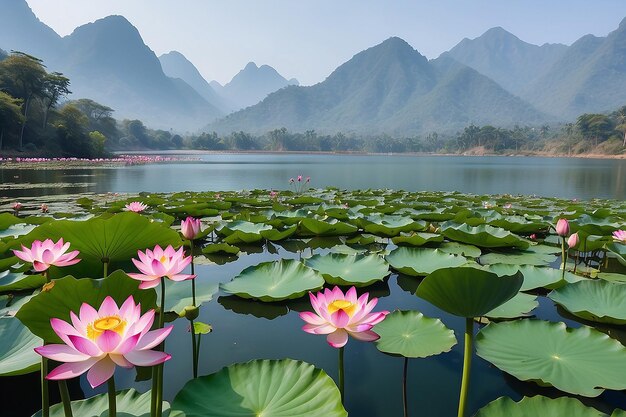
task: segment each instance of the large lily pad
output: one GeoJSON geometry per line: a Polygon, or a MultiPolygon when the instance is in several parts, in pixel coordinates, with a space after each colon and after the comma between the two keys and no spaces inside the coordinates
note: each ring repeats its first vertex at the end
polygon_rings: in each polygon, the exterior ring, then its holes
{"type": "Polygon", "coordinates": [[[0,376],[8,376],[24,374],[40,370],[40,356],[34,352],[34,348],[42,345],[42,340],[34,335],[18,320],[14,318],[0,318],[0,376]]]}
{"type": "MultiPolygon", "coordinates": [[[[116,405],[118,417],[150,417],[150,412],[151,395],[150,391],[142,394],[133,389],[116,392],[116,405]]],[[[109,417],[108,394],[105,393],[82,400],[72,401],[71,406],[73,415],[83,417],[109,417]]],[[[65,417],[63,406],[61,403],[50,406],[50,417],[65,417]]],[[[163,417],[186,417],[180,412],[172,412],[168,403],[163,401],[163,417]]],[[[42,414],[40,410],[31,417],[41,417],[42,414]]]]}
{"type": "Polygon", "coordinates": [[[385,260],[377,255],[347,255],[336,253],[331,253],[326,255],[315,255],[305,261],[306,265],[321,273],[327,283],[335,285],[343,285],[366,286],[378,281],[383,280],[389,273],[389,266],[385,260]]]}
{"type": "Polygon", "coordinates": [[[343,417],[348,416],[342,405],[339,391],[333,381],[324,371],[304,362],[286,359],[282,360],[257,360],[241,364],[235,364],[225,368],[216,373],[189,381],[176,396],[172,405],[173,409],[184,411],[186,417],[231,417],[235,416],[292,417],[343,417]]]}
{"type": "Polygon", "coordinates": [[[520,292],[511,299],[487,313],[486,312],[485,316],[492,319],[509,319],[527,316],[538,306],[537,298],[538,297],[520,292]]]}
{"type": "Polygon", "coordinates": [[[407,275],[416,276],[424,276],[440,268],[455,267],[467,263],[467,259],[462,256],[450,254],[434,249],[421,248],[399,247],[391,252],[386,258],[390,265],[395,269],[407,275]]]}
{"type": "Polygon", "coordinates": [[[418,246],[422,246],[428,243],[438,243],[443,242],[444,238],[442,235],[432,233],[420,232],[409,234],[403,234],[396,236],[392,238],[392,242],[397,245],[418,246]]]}
{"type": "Polygon", "coordinates": [[[417,222],[409,217],[397,216],[379,216],[370,216],[366,218],[359,219],[358,223],[366,232],[377,235],[388,237],[396,236],[403,232],[424,230],[426,223],[422,221],[417,222]]]}
{"type": "Polygon", "coordinates": [[[70,311],[79,312],[81,304],[86,303],[94,307],[98,308],[107,296],[111,296],[119,306],[132,294],[136,303],[140,303],[143,312],[156,307],[156,294],[154,289],[146,290],[137,289],[140,282],[129,277],[122,271],[116,271],[106,278],[102,279],[91,279],[85,278],[79,279],[69,276],[53,281],[50,287],[33,297],[17,311],[16,317],[29,328],[32,333],[51,343],[63,343],[50,326],[50,319],[54,317],[70,322],[70,311]]]}
{"type": "Polygon", "coordinates": [[[426,317],[418,311],[395,311],[385,317],[385,320],[375,326],[373,330],[380,335],[380,339],[376,342],[376,348],[382,352],[412,358],[422,358],[450,351],[457,341],[453,331],[449,329],[438,319],[426,317]]]}
{"type": "Polygon", "coordinates": [[[622,284],[615,284],[601,279],[599,280],[586,280],[568,284],[552,292],[547,296],[560,305],[572,314],[583,319],[597,322],[615,324],[626,324],[626,286],[622,284]]]}
{"type": "Polygon", "coordinates": [[[299,225],[298,234],[301,236],[333,236],[350,235],[357,232],[359,230],[356,226],[333,219],[329,219],[325,221],[309,218],[305,218],[300,221],[299,225]]]}
{"type": "Polygon", "coordinates": [[[522,284],[521,291],[527,291],[539,288],[545,288],[552,289],[560,287],[566,284],[570,280],[574,281],[578,278],[583,279],[582,277],[578,277],[570,272],[566,272],[566,279],[562,280],[562,271],[557,269],[545,267],[538,267],[531,265],[494,264],[486,266],[486,269],[499,275],[511,275],[519,271],[524,275],[524,283],[522,284]]]}
{"type": "MultiPolygon", "coordinates": [[[[193,305],[191,282],[190,280],[178,282],[169,280],[165,280],[166,284],[166,299],[165,308],[166,312],[174,312],[180,315],[184,312],[185,307],[193,305]]],[[[202,305],[203,303],[211,301],[213,297],[219,290],[219,284],[210,281],[206,279],[201,279],[195,278],[196,294],[196,306],[202,305]]],[[[157,305],[160,305],[160,291],[157,291],[157,305]]]]}
{"type": "Polygon", "coordinates": [[[523,319],[516,321],[490,324],[479,332],[476,340],[477,354],[497,367],[523,381],[534,381],[552,386],[569,393],[592,397],[599,396],[605,389],[626,390],[626,348],[605,334],[586,326],[576,329],[567,328],[564,323],[555,323],[538,320],[523,319]]]}
{"type": "Polygon", "coordinates": [[[610,417],[608,415],[585,405],[577,399],[568,397],[551,398],[538,395],[533,397],[524,397],[518,403],[507,397],[500,397],[479,410],[473,417],[528,417],[551,416],[584,417],[610,417]]]}
{"type": "Polygon", "coordinates": [[[322,275],[298,261],[285,259],[278,261],[261,263],[247,268],[231,281],[221,285],[222,290],[230,294],[234,294],[244,298],[250,298],[265,301],[276,301],[299,298],[308,292],[321,289],[325,282],[322,275]]]}
{"type": "Polygon", "coordinates": [[[525,250],[526,251],[517,250],[513,250],[499,253],[497,252],[492,252],[481,256],[480,261],[484,264],[494,264],[499,263],[515,265],[523,265],[546,266],[554,263],[558,258],[552,254],[546,253],[541,253],[525,250]]]}
{"type": "Polygon", "coordinates": [[[242,220],[225,223],[222,228],[217,229],[217,233],[225,237],[224,241],[229,244],[244,243],[252,243],[260,241],[264,238],[263,237],[260,232],[268,230],[272,230],[272,226],[261,223],[253,223],[242,220]]]}
{"type": "Polygon", "coordinates": [[[40,274],[27,275],[19,272],[11,272],[8,270],[0,273],[0,293],[11,292],[17,292],[27,290],[31,290],[39,288],[46,282],[46,278],[40,274]]]}
{"type": "Polygon", "coordinates": [[[436,270],[424,279],[416,291],[416,295],[428,301],[443,310],[454,315],[468,318],[483,316],[513,298],[518,292],[523,282],[523,276],[519,272],[511,276],[498,276],[497,274],[471,267],[460,267],[456,268],[447,268],[436,270]]]}
{"type": "Polygon", "coordinates": [[[464,224],[458,224],[447,222],[441,225],[441,233],[447,238],[454,241],[465,243],[481,247],[498,248],[514,247],[524,249],[529,246],[529,242],[512,233],[507,230],[487,225],[481,225],[474,227],[464,224]]]}

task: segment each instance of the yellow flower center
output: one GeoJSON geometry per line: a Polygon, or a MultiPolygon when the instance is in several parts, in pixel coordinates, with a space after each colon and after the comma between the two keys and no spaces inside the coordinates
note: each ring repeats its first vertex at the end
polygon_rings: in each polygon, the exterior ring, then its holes
{"type": "Polygon", "coordinates": [[[356,311],[358,306],[350,301],[344,300],[336,300],[329,304],[327,308],[329,313],[332,314],[339,310],[343,310],[348,316],[352,317],[356,311]]]}
{"type": "Polygon", "coordinates": [[[167,258],[166,256],[162,256],[159,260],[160,263],[164,264],[166,262],[167,258]]]}
{"type": "Polygon", "coordinates": [[[121,335],[125,328],[126,322],[117,316],[108,316],[96,320],[87,327],[87,335],[91,340],[95,340],[105,332],[103,331],[109,330],[113,331],[121,335]]]}

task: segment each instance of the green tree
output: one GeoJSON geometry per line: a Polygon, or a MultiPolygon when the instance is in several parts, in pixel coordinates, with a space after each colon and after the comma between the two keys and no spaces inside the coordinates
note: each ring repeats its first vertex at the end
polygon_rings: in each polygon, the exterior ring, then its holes
{"type": "Polygon", "coordinates": [[[60,146],[65,152],[65,153],[81,157],[88,157],[92,155],[93,149],[91,142],[86,134],[86,129],[88,125],[88,118],[75,106],[69,104],[61,108],[57,115],[57,119],[55,125],[60,146]]]}
{"type": "Polygon", "coordinates": [[[611,120],[608,116],[601,114],[583,114],[577,118],[576,126],[580,132],[583,138],[593,140],[594,142],[594,146],[597,146],[599,142],[607,140],[613,132],[613,124],[611,120]]]}
{"type": "Polygon", "coordinates": [[[43,87],[41,97],[42,104],[44,111],[43,123],[42,125],[45,130],[48,123],[48,119],[50,110],[53,106],[56,106],[61,98],[71,94],[71,91],[69,90],[70,80],[61,73],[57,72],[53,72],[45,76],[43,80],[43,87]]]}
{"type": "Polygon", "coordinates": [[[89,137],[91,141],[91,145],[93,150],[93,156],[99,158],[106,157],[105,144],[107,138],[101,133],[97,131],[93,131],[89,133],[89,137]]]}
{"type": "Polygon", "coordinates": [[[13,97],[6,93],[0,91],[0,150],[2,150],[5,131],[13,127],[17,128],[22,124],[24,117],[21,113],[21,109],[22,101],[13,97]]]}
{"type": "Polygon", "coordinates": [[[621,108],[614,112],[612,116],[616,119],[616,125],[615,129],[622,133],[623,141],[623,147],[626,147],[626,106],[622,106],[621,108]]]}

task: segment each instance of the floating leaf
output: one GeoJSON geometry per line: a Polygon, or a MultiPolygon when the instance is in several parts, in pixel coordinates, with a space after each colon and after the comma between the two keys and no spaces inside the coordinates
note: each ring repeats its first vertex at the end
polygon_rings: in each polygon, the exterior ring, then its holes
{"type": "Polygon", "coordinates": [[[482,252],[478,247],[472,245],[468,245],[456,242],[446,242],[437,247],[440,251],[448,253],[462,255],[469,258],[476,258],[480,257],[482,252]]]}
{"type": "Polygon", "coordinates": [[[510,322],[491,323],[480,331],[476,339],[477,354],[497,367],[523,381],[537,381],[541,384],[547,384],[569,393],[592,397],[599,396],[605,389],[626,390],[626,348],[605,334],[586,326],[576,329],[567,328],[564,323],[555,323],[538,320],[524,319],[510,322]]]}
{"type": "Polygon", "coordinates": [[[566,280],[562,281],[562,271],[557,269],[544,267],[538,267],[531,265],[492,264],[484,268],[499,275],[512,275],[519,271],[524,275],[524,283],[522,284],[521,291],[525,291],[542,288],[554,289],[565,285],[568,279],[574,280],[575,275],[566,271],[566,280]]]}
{"type": "Polygon", "coordinates": [[[216,373],[189,381],[176,396],[172,405],[174,409],[183,411],[187,417],[199,417],[204,416],[221,417],[244,416],[283,417],[346,417],[347,413],[342,406],[339,391],[332,380],[324,371],[304,362],[285,359],[283,360],[255,360],[247,363],[231,365],[216,373]]]}
{"type": "Polygon", "coordinates": [[[610,417],[608,415],[590,407],[586,406],[577,399],[568,397],[550,398],[538,395],[533,397],[524,397],[519,402],[515,402],[511,399],[507,397],[500,397],[479,410],[473,417],[525,417],[548,416],[587,417],[610,417]]]}
{"type": "Polygon", "coordinates": [[[551,254],[540,253],[529,251],[524,251],[514,250],[500,253],[493,252],[481,256],[480,260],[482,264],[497,264],[499,263],[517,265],[525,265],[544,266],[549,265],[557,261],[557,257],[551,254]]]}
{"type": "Polygon", "coordinates": [[[359,219],[358,223],[366,232],[380,236],[391,237],[399,235],[402,232],[417,231],[424,230],[426,226],[425,221],[417,222],[409,217],[397,216],[386,216],[377,215],[359,219]]]}
{"type": "Polygon", "coordinates": [[[236,246],[230,245],[226,243],[220,243],[216,244],[210,244],[202,249],[202,253],[205,254],[223,253],[235,255],[239,253],[240,249],[236,246]]]}
{"type": "Polygon", "coordinates": [[[297,261],[284,259],[276,262],[266,262],[247,268],[231,281],[221,285],[222,290],[228,293],[237,295],[244,298],[251,298],[263,301],[277,301],[302,297],[309,291],[320,290],[324,284],[324,279],[319,273],[297,261]]]}
{"type": "Polygon", "coordinates": [[[412,358],[422,358],[450,351],[457,341],[453,331],[449,329],[438,319],[426,317],[421,313],[416,311],[395,311],[385,317],[385,320],[375,326],[373,330],[380,335],[380,339],[376,342],[377,349],[385,353],[399,355],[412,358]]]}
{"type": "MultiPolygon", "coordinates": [[[[166,297],[165,312],[174,312],[180,316],[184,311],[185,307],[193,305],[192,291],[191,286],[191,280],[177,282],[165,279],[166,291],[166,297]]],[[[213,297],[219,290],[219,284],[205,279],[196,279],[196,306],[201,306],[203,303],[211,301],[213,297]]],[[[157,305],[160,305],[160,291],[157,291],[157,305]]]]}
{"type": "Polygon", "coordinates": [[[459,266],[467,263],[467,259],[462,256],[450,254],[434,249],[418,248],[400,247],[393,250],[386,258],[390,265],[395,269],[407,275],[418,276],[426,275],[440,268],[459,266]]]}
{"type": "Polygon", "coordinates": [[[348,255],[333,253],[325,255],[316,255],[306,260],[305,264],[321,273],[327,283],[335,285],[353,285],[358,287],[370,285],[377,281],[383,280],[389,273],[389,266],[385,260],[377,255],[348,255]]]}
{"type": "Polygon", "coordinates": [[[0,293],[11,292],[16,292],[41,288],[46,281],[46,278],[40,274],[27,275],[20,273],[12,273],[8,271],[0,272],[0,293]]]}
{"type": "Polygon", "coordinates": [[[524,249],[529,246],[529,242],[512,233],[507,230],[501,228],[497,228],[487,225],[481,225],[474,227],[464,224],[459,225],[451,222],[447,222],[441,225],[441,233],[448,239],[481,247],[495,248],[514,247],[524,249]]]}
{"type": "Polygon", "coordinates": [[[353,225],[333,219],[325,221],[309,218],[301,219],[298,234],[301,236],[333,236],[350,235],[357,232],[358,228],[353,225]]]}
{"type": "Polygon", "coordinates": [[[444,238],[442,235],[430,233],[423,232],[417,232],[409,235],[404,234],[392,238],[392,242],[397,245],[422,246],[428,243],[438,243],[443,242],[444,238]]]}
{"type": "Polygon", "coordinates": [[[585,280],[580,282],[571,283],[551,292],[548,297],[574,315],[589,321],[622,325],[626,323],[626,286],[621,284],[616,284],[601,280],[585,280]]]}
{"type": "Polygon", "coordinates": [[[486,317],[493,319],[511,319],[526,316],[538,306],[537,298],[538,297],[520,292],[511,299],[485,314],[486,317]]]}
{"type": "Polygon", "coordinates": [[[520,273],[510,276],[499,276],[493,273],[471,267],[442,268],[433,272],[424,279],[416,291],[416,295],[426,300],[445,311],[454,315],[469,318],[483,316],[514,297],[518,292],[523,282],[523,277],[520,273]]]}
{"type": "Polygon", "coordinates": [[[41,339],[32,334],[18,319],[12,318],[0,318],[0,376],[9,376],[25,374],[39,370],[41,358],[33,349],[43,344],[41,339]]]}

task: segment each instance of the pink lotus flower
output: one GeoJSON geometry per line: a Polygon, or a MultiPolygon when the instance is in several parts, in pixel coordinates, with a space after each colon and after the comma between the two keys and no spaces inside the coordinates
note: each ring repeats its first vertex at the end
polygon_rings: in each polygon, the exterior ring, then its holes
{"type": "Polygon", "coordinates": [[[300,182],[302,181],[303,177],[302,175],[298,175],[297,177],[297,181],[300,182]]]}
{"type": "Polygon", "coordinates": [[[568,245],[568,247],[572,248],[578,245],[579,241],[579,238],[578,233],[573,233],[575,234],[570,235],[567,241],[568,245]]]}
{"type": "Polygon", "coordinates": [[[129,296],[119,309],[113,298],[107,296],[98,310],[85,303],[80,307],[79,316],[70,311],[71,324],[55,317],[50,320],[52,328],[65,344],[50,344],[35,348],[36,353],[49,359],[63,363],[50,372],[45,378],[52,380],[69,379],[80,375],[87,371],[87,379],[93,388],[105,383],[114,373],[116,365],[128,368],[135,366],[152,366],[168,361],[172,355],[150,349],[158,345],[169,335],[173,326],[153,331],[149,331],[153,323],[155,314],[153,309],[141,316],[140,305],[136,305],[132,296],[129,296]]]}
{"type": "Polygon", "coordinates": [[[23,206],[21,203],[17,202],[15,202],[12,207],[14,211],[18,212],[20,210],[24,207],[23,206]]]}
{"type": "Polygon", "coordinates": [[[148,207],[148,206],[141,202],[139,202],[135,201],[125,205],[126,210],[129,211],[139,213],[145,211],[148,207]]]}
{"type": "Polygon", "coordinates": [[[44,213],[48,213],[49,209],[48,205],[44,203],[42,203],[40,207],[41,212],[44,213]]]}
{"type": "Polygon", "coordinates": [[[559,219],[556,225],[556,231],[559,236],[564,237],[568,235],[570,230],[568,220],[563,218],[559,219]]]}
{"type": "Polygon", "coordinates": [[[22,245],[22,250],[13,250],[14,255],[26,262],[31,262],[35,271],[40,272],[46,271],[51,266],[55,266],[59,267],[73,265],[81,261],[75,257],[80,253],[77,250],[67,253],[66,252],[70,246],[70,242],[64,243],[61,237],[58,242],[54,243],[50,238],[42,242],[38,240],[33,241],[30,249],[22,245]]]}
{"type": "Polygon", "coordinates": [[[390,311],[385,311],[370,313],[377,303],[377,298],[373,298],[368,303],[369,293],[365,293],[357,299],[357,293],[355,287],[351,287],[345,294],[337,286],[332,290],[326,289],[315,294],[309,293],[312,306],[315,312],[301,312],[300,317],[307,323],[302,328],[305,332],[313,334],[327,334],[327,341],[330,346],[337,348],[343,347],[348,342],[348,335],[363,341],[374,341],[379,339],[379,335],[371,330],[374,325],[382,321],[390,311]]]}
{"type": "Polygon", "coordinates": [[[160,278],[166,277],[174,281],[181,281],[195,278],[196,275],[180,274],[181,271],[190,264],[192,260],[191,256],[184,257],[183,246],[177,251],[170,245],[164,250],[158,245],[152,250],[146,249],[145,253],[138,251],[138,256],[140,260],[132,259],[132,261],[141,273],[129,273],[128,275],[132,278],[143,282],[139,286],[140,289],[152,288],[159,285],[160,278]]]}
{"type": "Polygon", "coordinates": [[[616,241],[618,241],[624,243],[626,243],[626,231],[624,230],[618,230],[612,233],[613,237],[616,241]]]}
{"type": "Polygon", "coordinates": [[[193,240],[197,237],[201,230],[201,223],[200,219],[197,219],[192,217],[188,217],[183,221],[181,223],[181,232],[185,238],[189,240],[193,240]]]}
{"type": "Polygon", "coordinates": [[[529,236],[529,237],[531,240],[535,240],[537,239],[537,235],[534,233],[529,236]]]}
{"type": "Polygon", "coordinates": [[[269,194],[270,198],[274,199],[277,198],[278,194],[278,192],[272,190],[269,194]]]}

